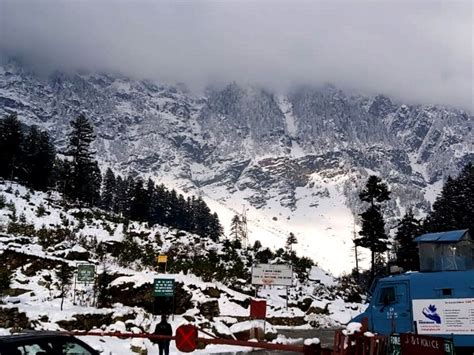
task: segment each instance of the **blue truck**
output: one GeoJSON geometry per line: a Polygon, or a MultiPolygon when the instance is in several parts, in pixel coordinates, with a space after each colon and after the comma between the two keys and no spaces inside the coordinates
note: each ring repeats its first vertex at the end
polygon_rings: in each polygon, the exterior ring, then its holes
{"type": "Polygon", "coordinates": [[[453,341],[457,353],[474,354],[474,243],[467,229],[449,232],[424,234],[414,240],[418,243],[420,260],[420,272],[408,272],[379,279],[373,288],[372,296],[365,312],[351,320],[355,322],[367,323],[370,331],[386,335],[394,333],[412,333],[447,338],[453,341]]]}

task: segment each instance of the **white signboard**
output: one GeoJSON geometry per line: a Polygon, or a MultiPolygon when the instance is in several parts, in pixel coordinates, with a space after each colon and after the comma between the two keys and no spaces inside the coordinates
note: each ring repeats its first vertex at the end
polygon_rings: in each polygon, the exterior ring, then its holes
{"type": "Polygon", "coordinates": [[[433,299],[413,300],[413,318],[416,323],[418,334],[454,334],[463,335],[467,334],[471,335],[474,334],[474,298],[455,298],[451,299],[433,299]]]}
{"type": "Polygon", "coordinates": [[[257,285],[277,285],[292,286],[292,266],[288,265],[257,264],[253,265],[252,272],[252,284],[257,285]]]}

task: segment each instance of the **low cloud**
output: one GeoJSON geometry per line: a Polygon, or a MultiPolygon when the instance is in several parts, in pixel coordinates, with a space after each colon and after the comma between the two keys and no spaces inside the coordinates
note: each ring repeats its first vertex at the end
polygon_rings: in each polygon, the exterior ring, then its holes
{"type": "Polygon", "coordinates": [[[473,62],[473,6],[471,0],[430,0],[292,1],[247,0],[141,1],[76,1],[0,0],[0,49],[3,57],[17,56],[41,69],[50,70],[84,69],[117,72],[138,78],[145,78],[168,82],[183,82],[194,88],[201,88],[209,84],[235,81],[265,86],[277,90],[284,90],[293,85],[331,83],[343,88],[370,93],[385,93],[403,101],[445,104],[472,110],[473,62]]]}

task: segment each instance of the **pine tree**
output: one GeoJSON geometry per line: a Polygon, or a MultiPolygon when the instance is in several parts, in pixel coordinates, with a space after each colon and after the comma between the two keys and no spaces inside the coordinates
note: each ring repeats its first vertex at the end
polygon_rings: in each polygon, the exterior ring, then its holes
{"type": "Polygon", "coordinates": [[[97,161],[91,161],[89,173],[87,181],[87,189],[88,193],[87,197],[84,197],[83,200],[93,206],[100,206],[101,196],[100,194],[102,182],[102,175],[97,161]]]}
{"type": "Polygon", "coordinates": [[[417,245],[414,241],[414,239],[422,234],[422,230],[420,221],[414,217],[413,211],[409,209],[401,220],[398,226],[397,232],[395,236],[396,248],[396,264],[406,270],[410,270],[414,271],[419,269],[419,259],[417,245]]]}
{"type": "Polygon", "coordinates": [[[17,176],[22,158],[22,145],[24,138],[21,124],[16,114],[10,114],[0,121],[0,176],[9,180],[17,176]]]}
{"type": "Polygon", "coordinates": [[[381,203],[390,199],[390,193],[386,184],[382,182],[380,178],[372,175],[369,178],[364,189],[359,196],[361,200],[370,203],[369,209],[361,214],[360,214],[362,225],[361,231],[359,232],[360,238],[356,238],[354,242],[359,246],[370,249],[371,253],[371,279],[373,280],[375,276],[376,259],[378,254],[388,250],[388,237],[385,232],[385,224],[380,209],[380,205],[381,203]]]}
{"type": "Polygon", "coordinates": [[[67,292],[72,281],[73,274],[72,270],[69,266],[65,264],[61,264],[59,271],[56,271],[56,275],[58,279],[60,288],[61,305],[60,308],[62,311],[63,309],[64,298],[67,292]]]}
{"type": "Polygon", "coordinates": [[[92,204],[98,202],[98,197],[100,189],[100,183],[101,175],[96,162],[93,159],[93,152],[90,146],[95,138],[93,127],[83,114],[74,119],[71,123],[72,130],[69,135],[69,144],[67,154],[72,158],[71,167],[71,173],[66,192],[71,200],[78,200],[92,204]]]}
{"type": "Polygon", "coordinates": [[[115,187],[115,193],[114,198],[113,211],[120,214],[125,215],[127,214],[128,201],[127,190],[127,183],[121,176],[117,176],[116,178],[115,187]]]}
{"type": "Polygon", "coordinates": [[[240,218],[238,214],[235,214],[231,221],[231,226],[230,237],[235,240],[240,240],[241,238],[241,222],[240,218]]]}
{"type": "Polygon", "coordinates": [[[424,224],[424,228],[430,232],[439,232],[451,230],[469,229],[472,234],[474,231],[474,197],[474,166],[469,162],[461,171],[457,178],[454,179],[450,177],[446,181],[440,194],[433,205],[433,209],[427,217],[424,224]]]}
{"type": "Polygon", "coordinates": [[[114,173],[109,167],[104,175],[102,187],[101,202],[102,208],[108,211],[112,211],[115,202],[116,188],[116,179],[114,173]]]}
{"type": "Polygon", "coordinates": [[[151,207],[155,192],[156,189],[155,184],[152,179],[149,178],[147,182],[146,192],[145,197],[146,215],[146,219],[148,223],[152,224],[151,217],[151,211],[152,207],[151,207]]]}
{"type": "Polygon", "coordinates": [[[206,203],[205,203],[200,196],[195,200],[194,209],[194,213],[196,220],[196,228],[195,233],[201,236],[208,236],[210,231],[211,215],[210,210],[206,203]]]}
{"type": "Polygon", "coordinates": [[[253,248],[254,251],[257,251],[262,248],[262,245],[260,241],[258,240],[257,239],[254,243],[253,248]]]}
{"type": "Polygon", "coordinates": [[[151,223],[164,224],[165,216],[165,205],[166,193],[165,188],[163,184],[155,187],[155,189],[150,202],[150,219],[151,223]]]}
{"type": "Polygon", "coordinates": [[[146,195],[146,191],[143,186],[143,179],[138,178],[133,185],[131,189],[130,212],[130,218],[133,220],[145,221],[148,217],[148,208],[146,195]]]}
{"type": "Polygon", "coordinates": [[[375,206],[377,202],[381,203],[390,199],[390,192],[386,184],[381,182],[383,181],[380,178],[374,175],[370,175],[364,189],[359,195],[359,197],[362,201],[369,202],[371,206],[375,206]]]}
{"type": "Polygon", "coordinates": [[[41,131],[34,125],[28,128],[26,135],[23,140],[20,149],[21,153],[16,165],[18,170],[17,176],[20,181],[37,190],[46,190],[53,185],[53,181],[54,165],[56,157],[55,149],[47,132],[41,131]]]}
{"type": "Polygon", "coordinates": [[[287,238],[286,243],[286,247],[290,254],[292,253],[293,249],[293,245],[298,243],[296,236],[291,232],[287,238]]]}
{"type": "Polygon", "coordinates": [[[209,216],[209,221],[208,230],[209,228],[208,234],[210,239],[216,242],[218,241],[223,234],[223,228],[221,224],[220,223],[217,213],[213,213],[213,214],[209,216]]]}
{"type": "MultiPolygon", "coordinates": [[[[176,190],[172,189],[171,191],[166,194],[165,203],[165,224],[169,225],[170,226],[175,226],[178,222],[178,209],[177,211],[176,207],[178,204],[178,196],[176,190]]],[[[196,232],[197,234],[201,234],[198,232],[198,228],[196,225],[196,230],[192,232],[196,232]]],[[[195,207],[197,212],[198,207],[195,207]]],[[[198,223],[200,223],[199,220],[198,223]]]]}

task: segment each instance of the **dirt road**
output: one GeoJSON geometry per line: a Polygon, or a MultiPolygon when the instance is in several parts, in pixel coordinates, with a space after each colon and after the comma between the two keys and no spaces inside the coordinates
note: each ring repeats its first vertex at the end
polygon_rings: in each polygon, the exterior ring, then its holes
{"type": "MultiPolygon", "coordinates": [[[[281,329],[277,328],[279,334],[285,335],[286,337],[296,339],[300,339],[300,343],[302,343],[304,339],[313,338],[319,338],[323,347],[333,347],[334,333],[335,329],[303,329],[305,330],[297,329],[281,329]]],[[[246,355],[250,354],[255,355],[293,355],[296,353],[290,352],[281,351],[261,350],[253,350],[255,351],[241,352],[223,353],[219,355],[246,355]]]]}

